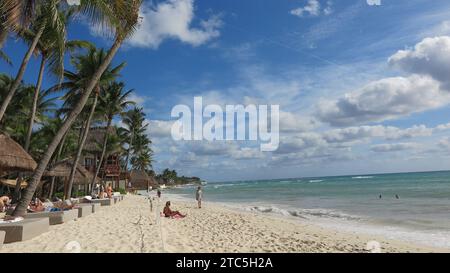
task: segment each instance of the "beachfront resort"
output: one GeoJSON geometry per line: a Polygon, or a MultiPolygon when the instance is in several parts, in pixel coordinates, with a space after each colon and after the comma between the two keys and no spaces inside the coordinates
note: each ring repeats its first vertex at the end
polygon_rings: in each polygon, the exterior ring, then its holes
{"type": "Polygon", "coordinates": [[[449,182],[450,116],[450,34],[449,29],[450,4],[445,1],[341,1],[315,0],[277,1],[121,0],[0,0],[0,253],[173,253],[287,253],[450,252],[449,182]]]}

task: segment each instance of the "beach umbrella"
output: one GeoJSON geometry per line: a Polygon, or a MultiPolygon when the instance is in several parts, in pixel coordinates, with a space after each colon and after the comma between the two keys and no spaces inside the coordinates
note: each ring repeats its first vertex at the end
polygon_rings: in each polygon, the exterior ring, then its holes
{"type": "Polygon", "coordinates": [[[4,134],[0,134],[0,176],[9,172],[29,172],[33,171],[37,167],[37,163],[33,159],[20,145],[8,136],[4,134]]]}

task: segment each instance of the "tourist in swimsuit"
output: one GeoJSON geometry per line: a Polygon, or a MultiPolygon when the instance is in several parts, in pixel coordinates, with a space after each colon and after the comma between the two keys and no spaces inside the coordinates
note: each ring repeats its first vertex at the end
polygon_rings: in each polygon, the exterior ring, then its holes
{"type": "Polygon", "coordinates": [[[182,218],[186,216],[186,215],[181,214],[179,211],[173,211],[170,209],[170,205],[171,205],[170,201],[167,201],[163,211],[165,217],[180,217],[182,218]]]}

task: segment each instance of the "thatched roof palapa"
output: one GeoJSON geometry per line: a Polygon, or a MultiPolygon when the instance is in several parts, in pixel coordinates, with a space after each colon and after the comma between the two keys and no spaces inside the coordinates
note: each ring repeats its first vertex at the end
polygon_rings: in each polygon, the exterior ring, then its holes
{"type": "MultiPolygon", "coordinates": [[[[57,177],[63,177],[67,178],[70,177],[70,173],[73,165],[73,159],[66,159],[61,161],[60,161],[55,164],[48,170],[44,174],[44,176],[57,177]]],[[[77,166],[74,179],[74,184],[88,184],[92,181],[93,174],[88,171],[88,170],[78,163],[77,166]]],[[[99,179],[96,177],[97,183],[99,183],[99,179]]]]}
{"type": "Polygon", "coordinates": [[[130,181],[132,188],[146,190],[148,186],[151,186],[155,188],[158,187],[158,184],[154,178],[148,175],[145,171],[137,170],[132,170],[130,174],[130,181]]]}
{"type": "Polygon", "coordinates": [[[37,167],[37,163],[33,159],[20,145],[8,136],[4,134],[0,134],[0,175],[9,172],[21,171],[25,172],[29,172],[33,171],[37,167]]]}
{"type": "MultiPolygon", "coordinates": [[[[101,146],[99,146],[103,143],[106,130],[106,128],[104,127],[93,127],[89,129],[89,132],[84,146],[84,150],[88,152],[93,153],[101,152],[102,150],[101,146]]],[[[114,127],[110,127],[109,132],[110,135],[116,134],[114,127]]]]}

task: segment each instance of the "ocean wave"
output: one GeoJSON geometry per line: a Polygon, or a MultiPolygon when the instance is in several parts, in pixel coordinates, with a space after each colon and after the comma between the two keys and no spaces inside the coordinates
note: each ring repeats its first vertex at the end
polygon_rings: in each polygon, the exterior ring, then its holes
{"type": "Polygon", "coordinates": [[[232,184],[224,184],[214,185],[213,187],[216,189],[223,187],[229,187],[234,186],[239,184],[230,183],[232,184]]]}
{"type": "Polygon", "coordinates": [[[307,182],[312,183],[318,183],[324,181],[322,180],[310,180],[307,182]]]}
{"type": "Polygon", "coordinates": [[[324,209],[296,209],[292,210],[286,209],[282,209],[275,206],[254,206],[249,208],[248,210],[263,213],[271,213],[280,214],[284,216],[290,216],[302,218],[306,219],[311,216],[315,217],[326,218],[335,218],[349,220],[359,220],[360,218],[356,216],[351,215],[336,211],[324,209]]]}
{"type": "Polygon", "coordinates": [[[372,176],[354,176],[356,177],[352,177],[352,179],[370,179],[374,177],[372,176]]]}

